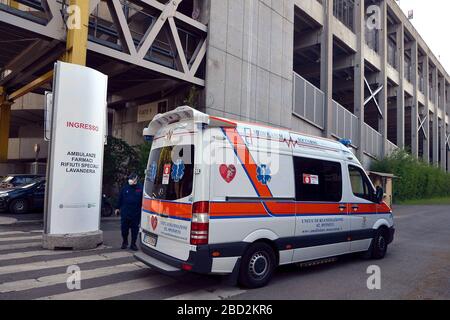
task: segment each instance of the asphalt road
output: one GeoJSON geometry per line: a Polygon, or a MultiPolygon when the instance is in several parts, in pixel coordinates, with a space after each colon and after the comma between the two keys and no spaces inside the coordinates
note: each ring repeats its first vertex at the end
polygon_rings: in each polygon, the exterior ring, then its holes
{"type": "Polygon", "coordinates": [[[136,262],[129,251],[119,249],[120,242],[119,221],[110,219],[101,223],[104,234],[104,246],[93,251],[77,252],[58,251],[50,253],[40,248],[42,224],[34,222],[0,226],[0,299],[211,299],[423,299],[450,299],[450,206],[403,206],[393,208],[397,230],[394,242],[390,245],[387,256],[382,260],[366,260],[358,256],[341,257],[335,262],[313,267],[288,266],[279,268],[270,284],[264,288],[253,290],[245,290],[229,285],[226,277],[192,275],[181,278],[171,278],[159,274],[136,262]],[[82,271],[81,290],[68,290],[66,284],[67,266],[77,264],[82,271]],[[378,265],[381,271],[381,290],[369,290],[366,284],[368,276],[367,267],[371,265],[378,265]]]}

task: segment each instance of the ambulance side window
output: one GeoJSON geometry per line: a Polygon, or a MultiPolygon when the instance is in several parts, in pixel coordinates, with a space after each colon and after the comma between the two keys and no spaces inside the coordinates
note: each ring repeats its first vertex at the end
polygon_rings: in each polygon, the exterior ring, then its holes
{"type": "Polygon", "coordinates": [[[349,172],[352,189],[353,194],[357,197],[368,200],[369,201],[373,201],[373,197],[374,191],[370,184],[366,175],[361,169],[355,166],[349,165],[349,172]]]}
{"type": "Polygon", "coordinates": [[[341,164],[338,162],[327,161],[315,159],[299,157],[294,157],[294,166],[296,190],[296,200],[299,201],[335,202],[340,202],[342,198],[342,171],[341,164]]]}

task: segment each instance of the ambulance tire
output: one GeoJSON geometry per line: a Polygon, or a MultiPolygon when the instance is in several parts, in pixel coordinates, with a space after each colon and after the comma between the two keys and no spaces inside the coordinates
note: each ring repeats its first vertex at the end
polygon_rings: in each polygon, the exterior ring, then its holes
{"type": "Polygon", "coordinates": [[[274,251],[271,246],[263,242],[256,242],[247,249],[241,261],[239,273],[239,284],[250,289],[262,287],[266,285],[271,279],[276,266],[276,257],[274,251]]]}
{"type": "Polygon", "coordinates": [[[384,228],[379,228],[376,232],[376,233],[373,240],[372,239],[371,252],[371,258],[374,259],[383,259],[385,256],[387,251],[388,243],[388,233],[386,229],[384,228]]]}

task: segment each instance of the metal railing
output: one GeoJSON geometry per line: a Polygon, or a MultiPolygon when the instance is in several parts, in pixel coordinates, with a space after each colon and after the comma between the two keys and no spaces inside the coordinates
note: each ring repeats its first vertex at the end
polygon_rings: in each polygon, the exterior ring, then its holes
{"type": "Polygon", "coordinates": [[[355,28],[354,21],[354,11],[355,5],[354,0],[335,0],[333,3],[333,13],[336,18],[340,21],[348,28],[352,31],[354,32],[355,28]]]}
{"type": "Polygon", "coordinates": [[[410,58],[405,56],[404,63],[404,78],[410,82],[412,81],[412,63],[410,58]]]}
{"type": "Polygon", "coordinates": [[[391,142],[392,141],[387,140],[387,148],[386,152],[388,156],[390,155],[399,149],[398,146],[391,142]]]}
{"type": "Polygon", "coordinates": [[[352,141],[352,145],[356,146],[359,145],[358,130],[358,117],[335,101],[333,101],[332,120],[332,132],[337,138],[344,139],[349,139],[352,141]]]}
{"type": "Polygon", "coordinates": [[[397,52],[396,43],[394,42],[389,38],[388,40],[387,55],[387,61],[389,65],[390,65],[395,69],[397,69],[397,52]]]}
{"type": "MultiPolygon", "coordinates": [[[[331,131],[334,136],[339,139],[350,139],[353,146],[364,145],[364,152],[373,157],[379,159],[383,158],[383,138],[381,134],[367,124],[363,125],[365,143],[360,144],[359,137],[359,121],[358,117],[337,102],[333,100],[332,105],[332,110],[331,131]]],[[[323,92],[310,83],[305,79],[296,73],[294,73],[294,81],[293,114],[323,130],[325,125],[324,120],[325,97],[323,92]]],[[[394,150],[398,149],[396,145],[388,141],[387,146],[387,153],[391,154],[394,150]]]]}
{"type": "Polygon", "coordinates": [[[383,154],[382,153],[382,146],[383,138],[381,134],[367,124],[365,123],[363,129],[364,127],[365,146],[364,151],[371,156],[372,156],[378,159],[382,158],[383,154]]]}
{"type": "Polygon", "coordinates": [[[308,121],[309,122],[322,129],[324,128],[324,107],[325,97],[323,92],[310,83],[305,79],[296,73],[294,73],[294,86],[293,109],[293,113],[297,116],[308,121]]]}

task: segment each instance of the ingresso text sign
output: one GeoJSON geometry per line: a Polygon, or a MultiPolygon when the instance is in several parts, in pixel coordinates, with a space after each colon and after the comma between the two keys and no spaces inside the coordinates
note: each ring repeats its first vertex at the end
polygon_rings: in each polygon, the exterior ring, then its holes
{"type": "Polygon", "coordinates": [[[58,62],[55,68],[52,121],[51,132],[51,145],[50,149],[46,211],[46,233],[55,234],[67,234],[91,232],[99,230],[101,202],[103,156],[104,137],[106,133],[106,106],[107,76],[89,68],[73,64],[58,62]]]}

